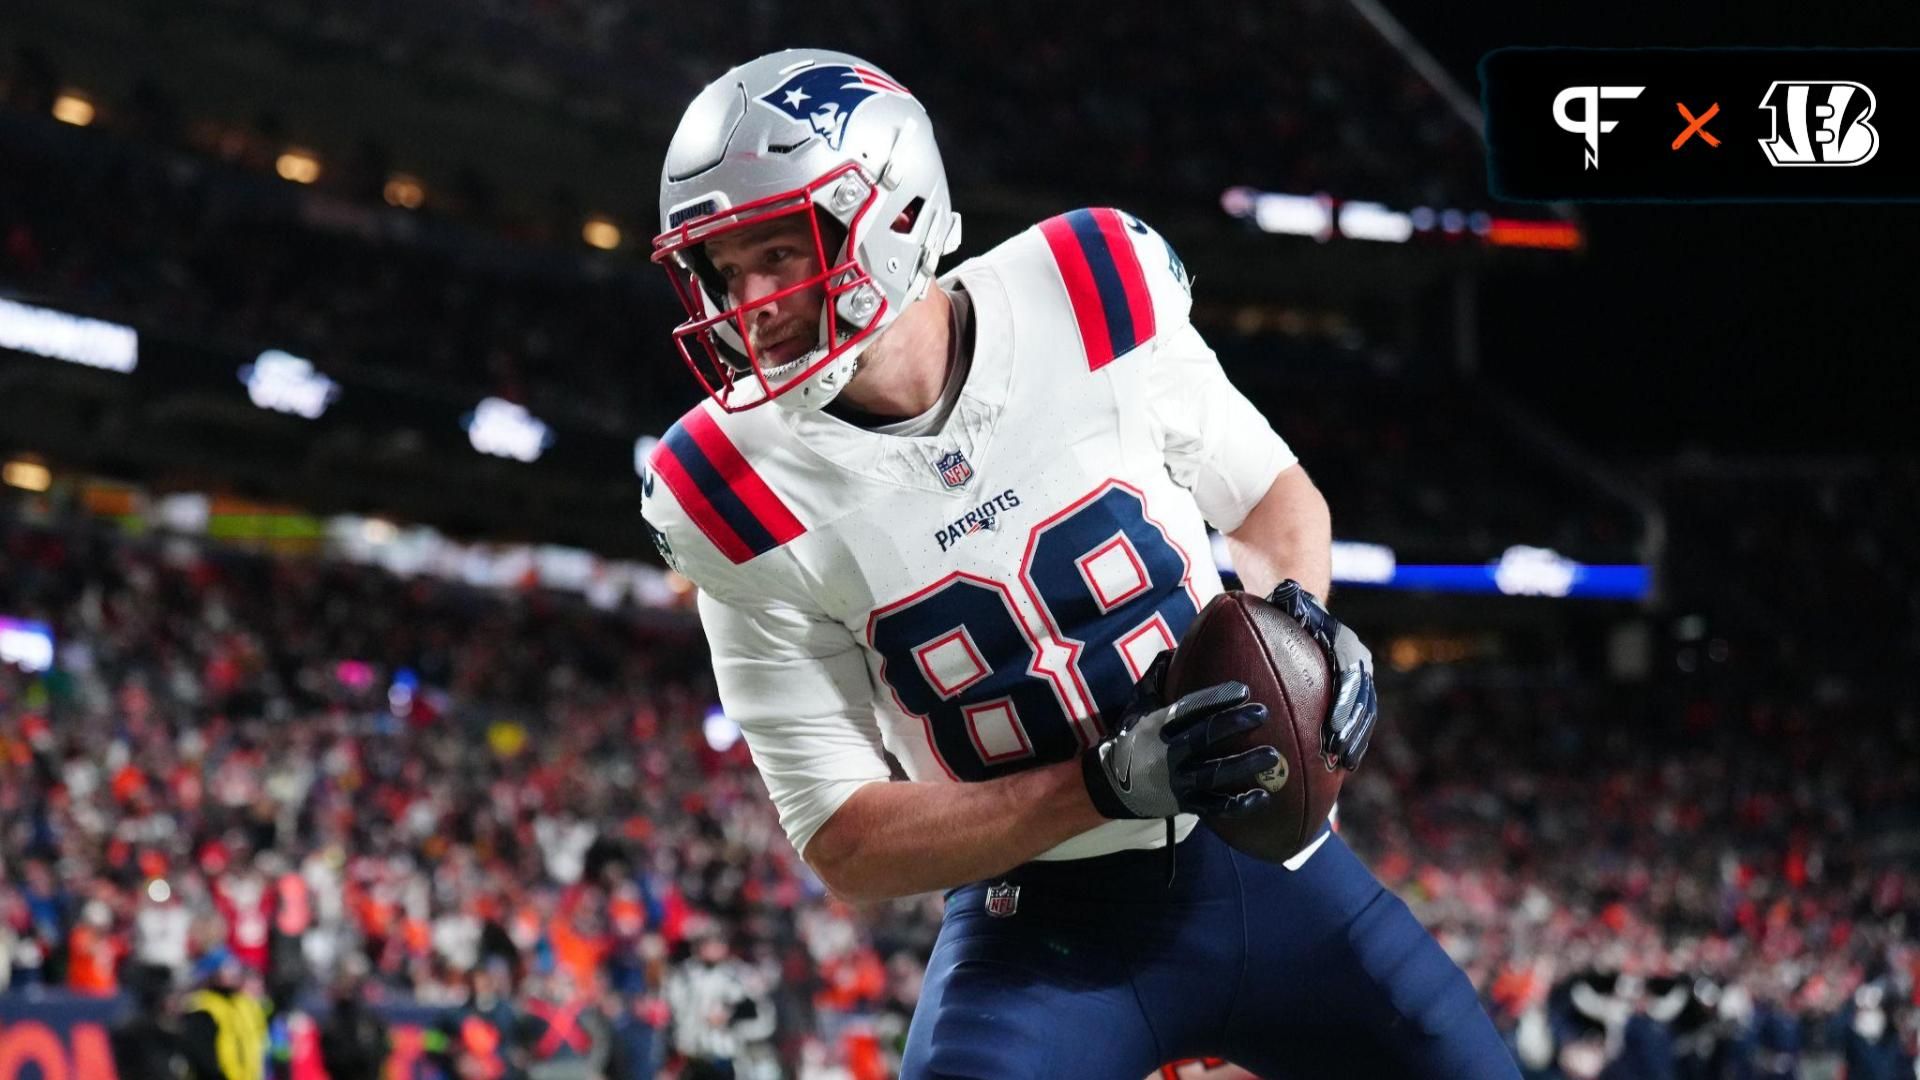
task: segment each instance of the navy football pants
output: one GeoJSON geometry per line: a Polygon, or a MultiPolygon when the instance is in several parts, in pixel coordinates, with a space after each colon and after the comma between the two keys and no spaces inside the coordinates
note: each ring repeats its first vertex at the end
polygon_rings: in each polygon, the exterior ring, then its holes
{"type": "Polygon", "coordinates": [[[1227,1058],[1266,1079],[1411,1077],[1518,1078],[1516,1067],[1465,977],[1400,900],[1382,886],[1335,834],[1297,872],[1245,856],[1201,826],[1177,847],[1178,877],[1166,887],[1166,853],[1134,851],[1080,861],[1026,864],[1003,879],[1020,888],[1015,913],[999,918],[986,911],[987,882],[952,891],[908,1038],[901,1080],[1141,1080],[1165,1061],[1206,1056],[1227,1058]]]}

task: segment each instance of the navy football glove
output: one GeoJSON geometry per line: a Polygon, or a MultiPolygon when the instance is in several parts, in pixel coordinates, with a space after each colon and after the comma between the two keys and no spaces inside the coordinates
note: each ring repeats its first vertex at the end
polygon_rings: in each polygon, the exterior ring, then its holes
{"type": "Polygon", "coordinates": [[[1329,771],[1337,767],[1356,770],[1367,749],[1379,715],[1371,652],[1352,630],[1331,616],[1322,603],[1295,580],[1283,581],[1267,599],[1293,617],[1322,646],[1337,681],[1335,698],[1323,734],[1323,751],[1329,771]]]}
{"type": "Polygon", "coordinates": [[[1170,704],[1162,704],[1162,682],[1173,652],[1164,650],[1136,684],[1133,699],[1110,736],[1082,754],[1083,777],[1095,806],[1105,817],[1120,819],[1170,818],[1178,813],[1237,815],[1263,806],[1270,797],[1256,778],[1279,765],[1279,751],[1265,746],[1227,755],[1220,747],[1242,733],[1256,729],[1266,720],[1266,706],[1247,702],[1248,688],[1239,682],[1223,682],[1183,696],[1170,704]]]}

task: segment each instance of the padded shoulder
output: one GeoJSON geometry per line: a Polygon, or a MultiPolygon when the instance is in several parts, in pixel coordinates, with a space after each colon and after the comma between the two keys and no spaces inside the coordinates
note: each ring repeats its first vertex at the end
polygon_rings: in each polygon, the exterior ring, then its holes
{"type": "Polygon", "coordinates": [[[1045,220],[1035,227],[1044,240],[1071,306],[1090,371],[1097,370],[1187,321],[1191,303],[1189,282],[1183,265],[1163,238],[1138,218],[1113,208],[1080,209],[1045,220]]]}
{"type": "Polygon", "coordinates": [[[702,588],[723,595],[736,591],[726,586],[750,563],[804,535],[806,527],[741,450],[741,431],[729,432],[731,418],[703,402],[677,421],[650,454],[642,481],[643,513],[651,536],[668,562],[702,588]]]}

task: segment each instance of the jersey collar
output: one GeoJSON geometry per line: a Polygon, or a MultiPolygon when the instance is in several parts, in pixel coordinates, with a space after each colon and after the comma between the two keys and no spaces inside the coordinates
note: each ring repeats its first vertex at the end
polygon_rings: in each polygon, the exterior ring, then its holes
{"type": "Polygon", "coordinates": [[[972,465],[976,478],[990,458],[992,435],[1003,413],[1012,377],[1014,340],[1008,299],[997,277],[969,261],[941,280],[943,286],[962,284],[971,299],[974,334],[973,362],[952,411],[939,432],[921,436],[891,435],[863,428],[820,410],[804,412],[782,411],[782,420],[802,446],[839,467],[876,481],[966,499],[979,485],[975,481],[950,490],[943,481],[937,461],[956,450],[972,465]]]}

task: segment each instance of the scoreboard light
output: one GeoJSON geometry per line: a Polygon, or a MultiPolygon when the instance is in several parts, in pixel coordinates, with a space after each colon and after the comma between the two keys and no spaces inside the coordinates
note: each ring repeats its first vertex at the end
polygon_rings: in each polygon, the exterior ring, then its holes
{"type": "MultiPolygon", "coordinates": [[[[1411,564],[1398,562],[1393,548],[1381,544],[1336,540],[1332,542],[1332,582],[1342,585],[1449,593],[1472,593],[1539,597],[1644,600],[1651,594],[1651,568],[1638,564],[1584,564],[1546,548],[1518,545],[1508,548],[1499,559],[1488,563],[1454,564],[1411,564]]],[[[1225,576],[1233,573],[1224,536],[1212,535],[1212,548],[1217,568],[1225,576]]]]}
{"type": "Polygon", "coordinates": [[[1250,220],[1261,230],[1269,233],[1308,236],[1324,241],[1334,234],[1333,200],[1325,195],[1296,195],[1261,192],[1247,187],[1235,187],[1222,194],[1221,206],[1229,215],[1250,220]]]}
{"type": "Polygon", "coordinates": [[[1397,569],[1397,560],[1392,548],[1382,544],[1348,541],[1334,541],[1331,554],[1333,580],[1365,584],[1384,584],[1392,581],[1397,569]]]}
{"type": "Polygon", "coordinates": [[[317,371],[309,361],[280,350],[266,350],[251,363],[238,368],[239,379],[246,385],[250,400],[258,408],[299,416],[309,420],[318,419],[342,392],[339,383],[317,371]]]}
{"type": "Polygon", "coordinates": [[[1219,204],[1227,215],[1250,222],[1261,231],[1274,234],[1310,236],[1323,242],[1335,237],[1385,243],[1406,243],[1425,238],[1439,238],[1444,242],[1475,242],[1487,246],[1569,251],[1580,249],[1585,239],[1578,222],[1556,219],[1496,218],[1486,211],[1420,206],[1404,212],[1373,201],[1343,199],[1323,193],[1311,195],[1273,193],[1242,186],[1223,191],[1219,204]]]}
{"type": "Polygon", "coordinates": [[[1486,241],[1495,246],[1516,247],[1559,250],[1575,250],[1580,246],[1582,238],[1579,228],[1570,222],[1538,221],[1495,218],[1491,220],[1486,241]]]}
{"type": "Polygon", "coordinates": [[[1410,214],[1392,210],[1382,204],[1373,202],[1348,202],[1340,205],[1338,213],[1338,227],[1341,234],[1349,238],[1394,243],[1405,243],[1415,232],[1410,214]]]}
{"type": "Polygon", "coordinates": [[[0,349],[8,349],[123,374],[132,373],[138,365],[138,334],[131,327],[0,298],[0,349]]]}
{"type": "Polygon", "coordinates": [[[1569,593],[1577,576],[1579,564],[1547,548],[1516,546],[1507,549],[1494,567],[1495,586],[1502,594],[1564,597],[1569,593]]]}
{"type": "Polygon", "coordinates": [[[553,443],[554,437],[551,427],[527,411],[523,406],[495,397],[488,397],[480,402],[463,420],[472,448],[481,453],[527,463],[535,462],[553,443]]]}

